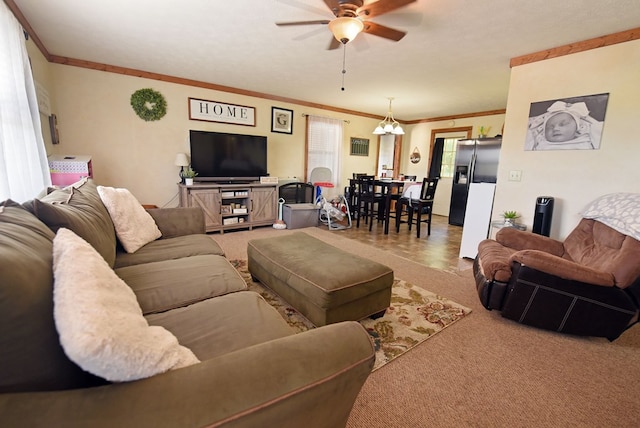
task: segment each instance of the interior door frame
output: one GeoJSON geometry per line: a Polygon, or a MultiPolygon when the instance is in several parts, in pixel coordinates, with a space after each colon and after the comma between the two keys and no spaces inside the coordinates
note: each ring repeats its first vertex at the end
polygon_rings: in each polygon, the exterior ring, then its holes
{"type": "Polygon", "coordinates": [[[453,133],[455,132],[466,133],[466,139],[471,139],[472,135],[473,126],[466,126],[464,127],[457,127],[434,129],[431,131],[431,135],[429,159],[429,163],[427,166],[426,176],[428,177],[430,172],[431,162],[432,157],[433,159],[433,153],[436,139],[438,134],[447,133],[453,133]]]}

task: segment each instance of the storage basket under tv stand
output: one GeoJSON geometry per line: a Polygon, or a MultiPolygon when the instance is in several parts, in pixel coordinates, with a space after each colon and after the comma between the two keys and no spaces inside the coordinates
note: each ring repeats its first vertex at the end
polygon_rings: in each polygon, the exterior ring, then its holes
{"type": "Polygon", "coordinates": [[[179,184],[179,207],[199,207],[204,211],[206,232],[212,232],[248,228],[250,231],[253,227],[260,226],[273,225],[277,218],[277,184],[248,183],[240,184],[225,184],[213,182],[197,182],[192,185],[179,184]]]}

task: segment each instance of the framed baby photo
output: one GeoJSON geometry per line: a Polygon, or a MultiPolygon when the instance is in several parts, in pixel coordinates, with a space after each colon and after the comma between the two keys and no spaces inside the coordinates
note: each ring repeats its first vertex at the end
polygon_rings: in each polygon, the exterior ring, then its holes
{"type": "Polygon", "coordinates": [[[609,95],[608,93],[580,96],[531,103],[529,114],[528,126],[524,149],[530,151],[537,150],[595,150],[600,148],[603,128],[609,95]]]}
{"type": "Polygon", "coordinates": [[[292,134],[293,120],[293,111],[288,109],[280,108],[276,107],[272,107],[271,130],[273,132],[289,134],[292,134]]]}

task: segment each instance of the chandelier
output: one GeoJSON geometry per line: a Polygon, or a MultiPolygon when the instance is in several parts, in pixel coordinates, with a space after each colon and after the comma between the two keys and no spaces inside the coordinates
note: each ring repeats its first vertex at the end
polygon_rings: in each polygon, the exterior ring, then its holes
{"type": "Polygon", "coordinates": [[[388,134],[401,135],[406,134],[398,122],[394,119],[391,105],[394,98],[390,97],[389,100],[389,107],[388,112],[383,121],[380,122],[373,132],[374,135],[381,135],[388,134]]]}

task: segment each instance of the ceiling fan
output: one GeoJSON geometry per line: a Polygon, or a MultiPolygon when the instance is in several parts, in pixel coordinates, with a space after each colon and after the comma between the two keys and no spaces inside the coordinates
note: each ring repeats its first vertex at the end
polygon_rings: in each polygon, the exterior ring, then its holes
{"type": "Polygon", "coordinates": [[[400,41],[407,33],[368,20],[369,19],[398,9],[416,1],[417,0],[379,0],[365,4],[364,0],[323,0],[336,18],[330,20],[326,19],[322,20],[283,22],[275,23],[279,26],[308,25],[328,25],[334,37],[327,49],[337,49],[341,44],[345,45],[352,40],[361,32],[371,34],[395,41],[400,41]]]}

